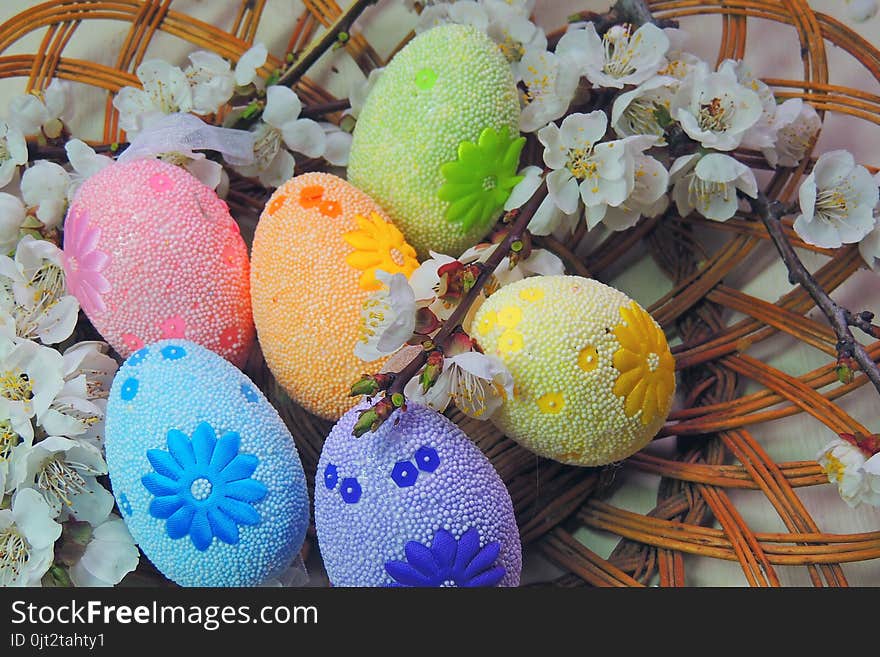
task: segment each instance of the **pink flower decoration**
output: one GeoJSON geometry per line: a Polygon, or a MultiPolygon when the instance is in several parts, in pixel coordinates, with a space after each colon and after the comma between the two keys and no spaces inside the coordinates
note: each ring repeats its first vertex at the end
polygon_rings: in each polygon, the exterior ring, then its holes
{"type": "Polygon", "coordinates": [[[159,327],[162,332],[163,338],[168,339],[185,337],[186,324],[182,317],[176,316],[171,316],[160,324],[159,327]]]}
{"type": "Polygon", "coordinates": [[[157,192],[163,192],[171,190],[173,186],[171,179],[166,174],[158,173],[149,178],[149,184],[152,189],[157,192]]]}
{"type": "Polygon", "coordinates": [[[103,273],[110,263],[111,258],[109,254],[97,248],[101,233],[100,228],[89,226],[87,213],[77,207],[72,207],[68,215],[64,227],[64,267],[68,291],[76,297],[88,316],[103,312],[107,309],[102,296],[112,290],[103,273]]]}
{"type": "Polygon", "coordinates": [[[121,338],[127,347],[132,351],[136,351],[144,347],[144,343],[141,339],[134,335],[129,333],[123,333],[121,338]]]}

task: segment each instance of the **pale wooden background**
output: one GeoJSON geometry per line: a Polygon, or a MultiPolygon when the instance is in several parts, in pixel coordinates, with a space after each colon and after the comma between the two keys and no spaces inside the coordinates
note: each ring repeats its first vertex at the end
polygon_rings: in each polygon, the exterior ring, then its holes
{"type": "MultiPolygon", "coordinates": [[[[754,20],[750,27],[747,60],[759,76],[798,78],[802,71],[794,29],[754,20]]],[[[825,427],[806,415],[759,426],[754,432],[771,455],[778,460],[810,459],[833,436],[825,427]]],[[[848,509],[830,485],[799,490],[801,497],[824,531],[845,533],[880,530],[880,510],[868,508],[848,509]]],[[[831,116],[827,121],[819,149],[848,148],[864,163],[880,167],[880,128],[859,120],[831,116]]],[[[372,44],[385,56],[416,20],[399,0],[383,0],[363,17],[363,28],[372,44]]],[[[769,247],[727,282],[772,302],[789,288],[783,268],[769,247]]],[[[120,24],[105,21],[80,28],[65,54],[113,65],[126,28],[120,24]]],[[[824,354],[780,336],[760,345],[748,352],[790,373],[800,374],[826,363],[824,354]]],[[[270,0],[257,38],[280,56],[301,5],[297,0],[270,0]]],[[[669,289],[650,260],[645,260],[609,281],[643,303],[650,303],[669,289]]],[[[658,478],[622,471],[610,502],[641,513],[652,509],[658,478]]],[[[687,557],[690,585],[745,586],[746,582],[737,563],[687,557]]],[[[76,114],[72,123],[78,137],[99,138],[104,94],[80,85],[76,91],[76,114]]],[[[874,310],[880,316],[880,277],[864,270],[850,280],[835,296],[851,308],[874,310]]],[[[757,531],[784,532],[786,528],[757,491],[730,491],[746,519],[757,531]]],[[[837,83],[880,94],[880,84],[843,52],[830,46],[831,78],[837,83]]],[[[334,53],[322,59],[317,77],[337,94],[344,95],[361,73],[343,53],[334,53]]],[[[572,11],[584,9],[603,10],[610,4],[602,0],[537,0],[537,21],[548,30],[559,26],[572,11]]],[[[176,0],[173,8],[228,29],[232,24],[237,4],[224,0],[176,0]]],[[[690,49],[713,60],[719,43],[720,20],[713,18],[690,19],[682,26],[694,28],[690,49]]],[[[874,431],[880,431],[877,395],[868,386],[841,401],[844,408],[874,431]]],[[[146,54],[182,64],[191,47],[175,38],[160,34],[146,54]]],[[[852,585],[880,586],[880,560],[843,566],[852,585]]],[[[605,533],[583,530],[578,537],[606,557],[618,539],[605,533]]],[[[551,576],[552,567],[533,554],[528,556],[524,581],[551,576]]],[[[846,22],[843,0],[812,0],[812,7],[846,22]]],[[[9,95],[23,91],[22,80],[0,80],[0,116],[4,116],[9,95]]],[[[34,0],[3,0],[0,4],[0,22],[38,2],[34,0]]],[[[809,585],[805,569],[779,567],[780,578],[786,585],[809,585]]],[[[851,27],[876,44],[880,39],[880,17],[851,27]]],[[[10,52],[35,52],[41,34],[34,34],[17,43],[10,52]]],[[[820,266],[820,256],[806,256],[809,266],[820,266]]]]}

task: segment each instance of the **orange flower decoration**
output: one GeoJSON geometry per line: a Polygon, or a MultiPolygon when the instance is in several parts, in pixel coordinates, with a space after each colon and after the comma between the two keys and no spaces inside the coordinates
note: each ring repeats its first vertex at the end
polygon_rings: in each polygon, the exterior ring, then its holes
{"type": "Polygon", "coordinates": [[[347,256],[346,261],[349,265],[362,272],[359,282],[361,289],[372,291],[380,289],[381,285],[375,274],[377,270],[383,270],[390,274],[403,273],[408,277],[419,266],[415,250],[406,242],[402,233],[392,224],[373,211],[368,218],[359,214],[354,217],[359,229],[343,234],[343,240],[355,249],[347,256]]]}
{"type": "Polygon", "coordinates": [[[300,204],[304,209],[308,209],[317,207],[321,214],[333,218],[338,217],[341,213],[342,209],[340,204],[336,201],[324,199],[325,188],[319,185],[311,185],[303,188],[300,193],[300,204]]]}

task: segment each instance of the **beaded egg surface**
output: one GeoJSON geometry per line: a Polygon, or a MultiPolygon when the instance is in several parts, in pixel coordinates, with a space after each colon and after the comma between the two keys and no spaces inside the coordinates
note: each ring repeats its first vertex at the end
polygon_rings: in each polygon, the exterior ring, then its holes
{"type": "Polygon", "coordinates": [[[604,465],[627,457],[645,446],[662,426],[669,412],[675,390],[674,362],[662,329],[644,309],[620,291],[593,280],[575,276],[530,277],[499,289],[477,311],[470,330],[484,351],[502,358],[514,378],[514,398],[506,400],[492,420],[502,431],[536,453],[564,463],[588,466],[604,465]]]}
{"type": "Polygon", "coordinates": [[[113,492],[123,517],[135,541],[156,567],[167,577],[184,586],[256,586],[281,573],[299,553],[309,521],[309,502],[304,474],[294,441],[278,414],[254,384],[235,367],[212,352],[187,340],[164,340],[136,351],[117,372],[109,396],[106,420],[106,454],[113,492]]]}
{"type": "Polygon", "coordinates": [[[76,296],[94,327],[124,358],[149,343],[168,338],[193,340],[242,367],[255,339],[249,292],[247,248],[225,203],[216,194],[184,169],[151,158],[108,166],[82,184],[65,220],[64,251],[68,289],[76,296]]]}
{"type": "Polygon", "coordinates": [[[382,206],[423,258],[429,249],[456,256],[486,235],[500,214],[512,187],[518,182],[517,165],[524,140],[518,137],[519,101],[510,66],[497,46],[475,27],[445,24],[418,35],[392,59],[372,88],[356,124],[348,170],[348,180],[368,194],[382,206]]]}
{"type": "Polygon", "coordinates": [[[360,409],[366,406],[363,402],[345,414],[333,428],[324,445],[318,465],[315,490],[315,517],[320,550],[329,578],[334,586],[517,586],[521,570],[521,547],[510,496],[491,464],[462,431],[447,418],[426,407],[410,404],[405,412],[398,411],[377,430],[356,438],[351,434],[360,409]]]}
{"type": "Polygon", "coordinates": [[[267,204],[256,229],[252,254],[251,284],[254,318],[263,354],[276,379],[296,402],[321,417],[336,420],[351,406],[350,386],[364,371],[377,371],[382,362],[367,363],[354,356],[354,347],[360,336],[361,308],[370,293],[381,288],[375,272],[411,274],[418,265],[415,252],[372,199],[342,179],[326,173],[308,173],[293,178],[277,190],[267,204]]]}

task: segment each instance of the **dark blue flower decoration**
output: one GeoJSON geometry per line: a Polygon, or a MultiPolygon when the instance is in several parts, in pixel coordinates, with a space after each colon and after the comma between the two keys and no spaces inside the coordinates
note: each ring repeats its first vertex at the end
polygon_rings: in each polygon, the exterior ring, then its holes
{"type": "Polygon", "coordinates": [[[405,546],[406,561],[386,561],[385,570],[396,582],[391,586],[418,587],[433,587],[446,586],[471,587],[496,586],[506,574],[505,567],[495,564],[500,553],[500,543],[494,540],[481,548],[479,534],[475,527],[464,532],[458,542],[450,533],[442,529],[437,530],[431,548],[415,541],[407,542],[405,546]]]}
{"type": "Polygon", "coordinates": [[[343,501],[349,504],[354,504],[359,501],[362,492],[361,487],[357,479],[353,477],[342,479],[340,493],[343,501]]]}
{"type": "Polygon", "coordinates": [[[415,485],[418,475],[418,470],[410,461],[398,461],[392,469],[391,476],[394,482],[401,488],[415,485]]]}
{"type": "Polygon", "coordinates": [[[135,352],[130,356],[128,360],[128,365],[135,366],[139,364],[145,359],[149,352],[149,348],[145,347],[135,352]]]}
{"type": "Polygon", "coordinates": [[[237,544],[239,540],[239,525],[258,525],[262,518],[253,505],[264,498],[268,491],[263,483],[251,478],[259,462],[256,456],[240,452],[240,436],[234,432],[226,432],[218,440],[213,428],[204,421],[196,427],[191,439],[181,431],[172,428],[167,435],[168,451],[153,449],[147,451],[147,457],[155,471],[144,476],[141,480],[146,489],[155,496],[149,507],[149,512],[154,518],[166,520],[166,534],[174,540],[189,535],[194,546],[201,551],[207,550],[215,537],[228,544],[237,544]]]}
{"type": "Polygon", "coordinates": [[[434,448],[427,446],[423,446],[416,451],[415,457],[416,464],[420,470],[430,473],[434,472],[439,467],[440,461],[439,455],[434,448]]]}
{"type": "Polygon", "coordinates": [[[328,463],[325,467],[324,474],[324,482],[327,489],[332,490],[338,482],[338,470],[336,465],[328,463]]]}
{"type": "Polygon", "coordinates": [[[259,401],[259,396],[254,387],[246,383],[242,383],[240,387],[241,392],[245,398],[248,402],[255,403],[259,401]]]}
{"type": "Polygon", "coordinates": [[[161,348],[161,353],[164,358],[168,360],[176,360],[182,358],[187,354],[184,348],[176,345],[169,345],[161,348]]]}
{"type": "Polygon", "coordinates": [[[138,391],[139,385],[138,379],[134,378],[128,378],[123,384],[120,390],[120,397],[125,401],[131,401],[136,395],[138,391]]]}
{"type": "Polygon", "coordinates": [[[123,513],[128,516],[131,516],[133,512],[132,506],[125,493],[121,493],[118,498],[119,506],[123,513]]]}

